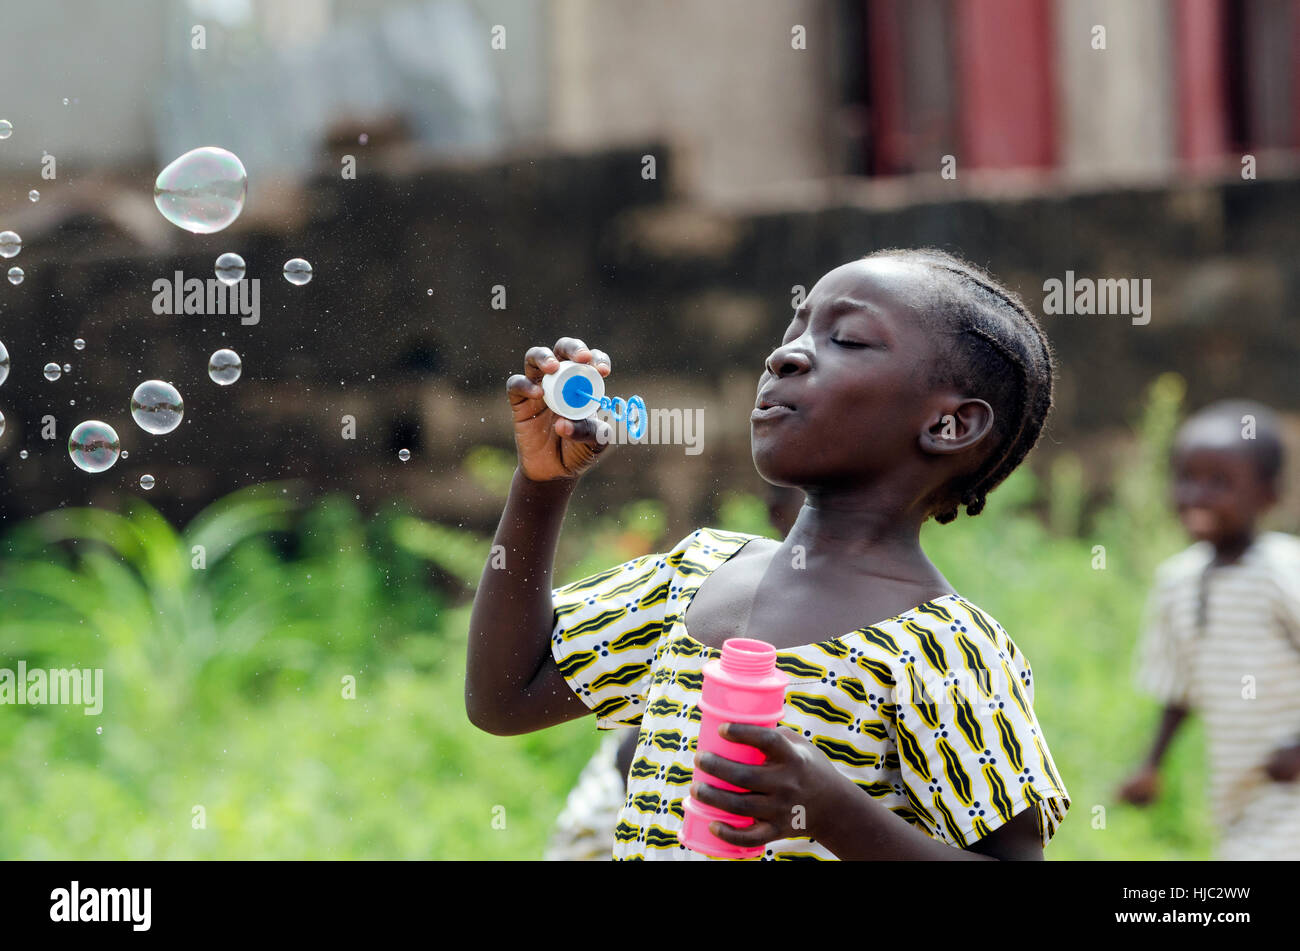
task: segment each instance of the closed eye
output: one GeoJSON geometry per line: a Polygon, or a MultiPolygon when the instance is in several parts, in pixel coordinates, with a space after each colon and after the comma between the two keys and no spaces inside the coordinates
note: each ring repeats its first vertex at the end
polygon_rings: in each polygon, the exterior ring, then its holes
{"type": "Polygon", "coordinates": [[[850,348],[868,348],[872,345],[870,344],[859,342],[843,340],[836,338],[831,338],[831,341],[850,348]]]}

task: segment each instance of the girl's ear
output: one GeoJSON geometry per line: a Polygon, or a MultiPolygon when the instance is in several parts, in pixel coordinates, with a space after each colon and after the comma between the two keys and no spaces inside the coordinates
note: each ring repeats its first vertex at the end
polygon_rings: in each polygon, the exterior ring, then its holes
{"type": "Polygon", "coordinates": [[[961,452],[978,444],[991,432],[994,419],[993,410],[987,402],[975,398],[961,399],[955,397],[944,401],[920,435],[919,441],[922,451],[945,454],[961,452]]]}

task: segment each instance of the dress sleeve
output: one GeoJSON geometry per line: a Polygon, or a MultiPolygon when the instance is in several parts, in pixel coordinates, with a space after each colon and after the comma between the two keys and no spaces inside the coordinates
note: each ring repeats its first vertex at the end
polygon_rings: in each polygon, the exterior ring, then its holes
{"type": "Polygon", "coordinates": [[[552,590],[554,609],[552,654],[567,683],[597,716],[597,728],[604,730],[640,725],[667,610],[681,554],[697,536],[693,533],[668,552],[642,556],[552,590]]]}
{"type": "Polygon", "coordinates": [[[1064,818],[1071,802],[1033,709],[1034,685],[1031,666],[998,623],[968,602],[960,601],[903,624],[904,639],[895,674],[896,733],[902,782],[913,813],[931,836],[965,849],[1027,809],[1034,809],[1042,845],[1046,847],[1064,818]]]}
{"type": "Polygon", "coordinates": [[[1136,651],[1133,678],[1136,688],[1168,705],[1186,706],[1189,702],[1189,680],[1179,640],[1171,625],[1164,585],[1158,581],[1149,594],[1145,607],[1143,624],[1136,651]]]}

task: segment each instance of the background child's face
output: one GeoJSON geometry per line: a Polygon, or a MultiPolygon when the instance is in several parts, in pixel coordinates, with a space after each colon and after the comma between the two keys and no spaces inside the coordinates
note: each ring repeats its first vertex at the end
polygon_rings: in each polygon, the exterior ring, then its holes
{"type": "Polygon", "coordinates": [[[1276,500],[1274,491],[1260,476],[1255,462],[1241,446],[1239,435],[1235,445],[1220,440],[1208,439],[1180,442],[1172,456],[1173,497],[1178,516],[1186,531],[1197,541],[1207,541],[1215,545],[1248,534],[1259,516],[1276,500]]]}
{"type": "Polygon", "coordinates": [[[768,481],[781,485],[823,484],[836,479],[853,480],[891,469],[915,453],[929,404],[929,373],[934,348],[909,300],[918,278],[915,267],[897,261],[865,260],[843,265],[824,276],[813,288],[768,362],[777,374],[765,369],[759,380],[758,394],[792,406],[793,411],[751,421],[752,452],[757,469],[768,481]]]}

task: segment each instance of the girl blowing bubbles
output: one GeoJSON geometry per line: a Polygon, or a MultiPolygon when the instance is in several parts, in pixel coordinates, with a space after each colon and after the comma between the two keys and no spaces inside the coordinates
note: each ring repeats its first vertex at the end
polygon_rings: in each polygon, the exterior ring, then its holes
{"type": "Polygon", "coordinates": [[[982,511],[986,495],[1017,467],[1036,442],[1051,404],[1053,362],[1046,340],[1027,308],[983,271],[934,250],[883,251],[834,269],[817,283],[765,363],[751,420],[753,460],[764,480],[802,488],[807,500],[784,541],[701,527],[666,552],[644,556],[553,590],[554,550],[568,499],[582,476],[610,446],[607,422],[559,419],[544,405],[540,380],[564,359],[593,363],[607,377],[611,358],[571,337],[527,351],[524,372],[508,380],[519,463],[494,543],[506,550],[505,568],[485,567],[472,612],[466,680],[466,710],[473,724],[495,735],[520,735],[594,712],[598,727],[640,726],[627,792],[615,828],[614,859],[703,859],[679,842],[685,795],[752,820],[744,829],[713,823],[714,834],[737,845],[765,845],[764,859],[1037,859],[1064,817],[1070,800],[1034,714],[1030,663],[996,621],[955,592],[919,546],[919,527],[932,516],[942,523],[982,511]],[[770,641],[789,680],[784,717],[775,729],[727,723],[723,736],[761,749],[766,761],[752,766],[705,754],[697,765],[711,775],[751,790],[741,795],[694,782],[703,664],[738,635],[770,641]]]}

